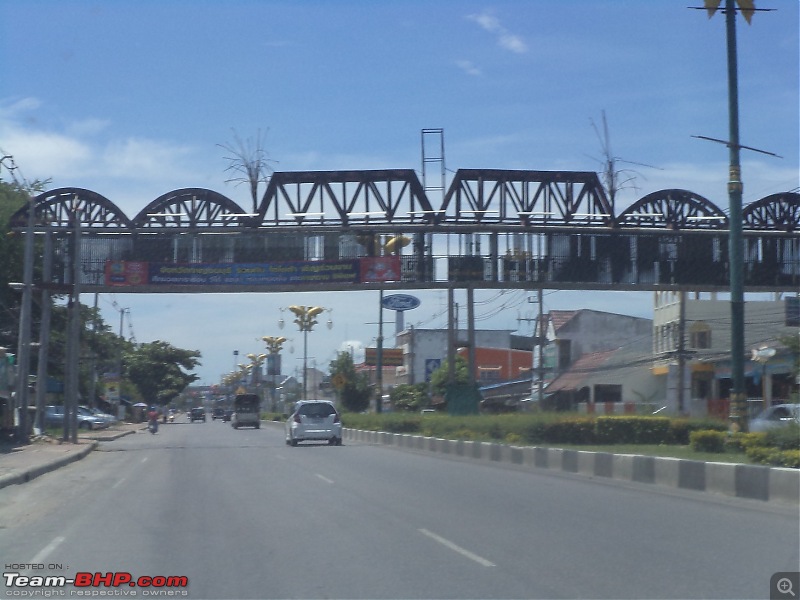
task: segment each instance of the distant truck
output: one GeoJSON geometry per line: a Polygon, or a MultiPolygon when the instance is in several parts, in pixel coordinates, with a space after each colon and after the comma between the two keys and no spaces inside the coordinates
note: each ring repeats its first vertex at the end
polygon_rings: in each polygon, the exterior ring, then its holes
{"type": "Polygon", "coordinates": [[[250,426],[260,429],[260,397],[256,394],[237,394],[234,401],[233,413],[231,417],[231,426],[236,429],[243,426],[250,426]]]}

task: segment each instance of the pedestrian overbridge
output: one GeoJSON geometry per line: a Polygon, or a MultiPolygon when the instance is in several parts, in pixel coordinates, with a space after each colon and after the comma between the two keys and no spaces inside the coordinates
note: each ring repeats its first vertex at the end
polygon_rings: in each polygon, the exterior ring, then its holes
{"type": "MultiPolygon", "coordinates": [[[[52,273],[44,287],[70,286],[78,274],[81,292],[252,292],[361,289],[482,288],[723,291],[729,288],[728,216],[711,201],[685,189],[667,189],[648,194],[621,211],[609,201],[595,172],[476,169],[458,169],[440,204],[433,205],[413,169],[386,170],[274,172],[257,210],[248,211],[222,194],[204,188],[180,188],[156,198],[132,218],[100,193],[80,188],[60,188],[42,193],[12,217],[12,228],[50,237],[52,273]],[[30,206],[34,207],[33,224],[27,219],[30,206]]],[[[744,291],[796,291],[800,285],[800,194],[789,192],[765,197],[743,208],[744,291]]]]}

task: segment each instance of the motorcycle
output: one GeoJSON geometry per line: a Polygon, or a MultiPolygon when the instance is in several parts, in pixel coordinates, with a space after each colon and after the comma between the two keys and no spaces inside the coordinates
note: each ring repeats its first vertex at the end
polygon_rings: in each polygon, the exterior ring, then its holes
{"type": "Polygon", "coordinates": [[[173,423],[174,421],[174,417],[175,417],[174,413],[170,413],[168,416],[168,421],[169,423],[173,423]]]}
{"type": "Polygon", "coordinates": [[[157,419],[153,419],[149,421],[148,429],[151,434],[156,434],[158,430],[158,421],[157,419]]]}

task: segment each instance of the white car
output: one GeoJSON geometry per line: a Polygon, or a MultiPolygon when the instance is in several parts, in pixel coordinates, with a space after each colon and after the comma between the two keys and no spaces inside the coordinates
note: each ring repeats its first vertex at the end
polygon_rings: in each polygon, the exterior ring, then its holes
{"type": "Polygon", "coordinates": [[[791,423],[800,424],[800,404],[777,404],[766,409],[750,421],[749,428],[750,432],[763,432],[774,428],[783,426],[791,423]]]}
{"type": "Polygon", "coordinates": [[[342,445],[342,426],[340,416],[332,402],[323,400],[297,402],[294,411],[287,420],[285,425],[287,445],[295,446],[302,441],[326,441],[331,445],[342,445]]]}

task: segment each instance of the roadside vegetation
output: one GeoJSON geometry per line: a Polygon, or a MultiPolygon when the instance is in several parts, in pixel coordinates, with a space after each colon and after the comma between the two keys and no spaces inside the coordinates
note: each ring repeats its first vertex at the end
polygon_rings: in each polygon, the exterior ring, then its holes
{"type": "Polygon", "coordinates": [[[674,457],[683,459],[756,464],[800,468],[800,427],[790,426],[764,433],[729,434],[727,423],[718,420],[659,417],[574,415],[561,412],[544,413],[462,416],[456,417],[443,414],[413,414],[407,413],[361,414],[344,412],[343,425],[348,428],[409,434],[430,437],[494,442],[520,446],[538,446],[674,457]]]}

